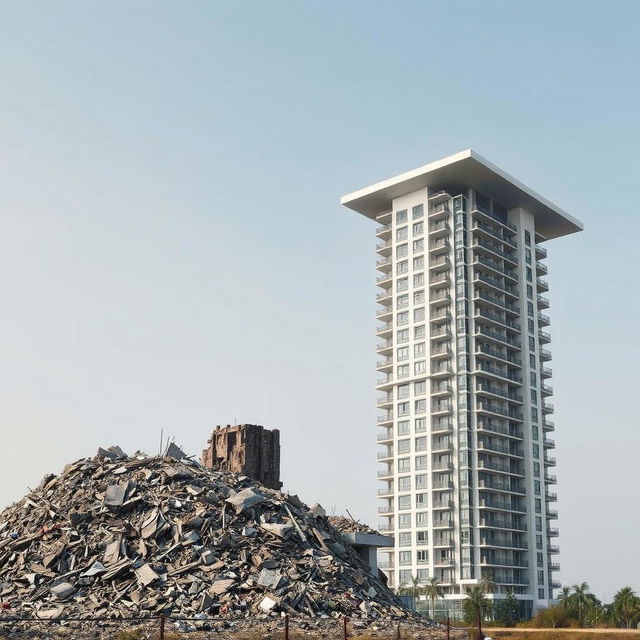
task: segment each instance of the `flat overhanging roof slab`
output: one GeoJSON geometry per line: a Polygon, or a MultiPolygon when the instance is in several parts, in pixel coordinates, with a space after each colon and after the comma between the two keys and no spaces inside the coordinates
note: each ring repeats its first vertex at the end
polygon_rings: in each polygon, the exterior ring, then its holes
{"type": "Polygon", "coordinates": [[[454,192],[469,188],[477,189],[509,209],[521,207],[534,215],[536,222],[536,230],[546,238],[551,239],[583,230],[582,223],[472,150],[468,149],[461,152],[341,197],[342,204],[372,219],[378,215],[390,210],[394,199],[426,187],[442,188],[454,192]]]}

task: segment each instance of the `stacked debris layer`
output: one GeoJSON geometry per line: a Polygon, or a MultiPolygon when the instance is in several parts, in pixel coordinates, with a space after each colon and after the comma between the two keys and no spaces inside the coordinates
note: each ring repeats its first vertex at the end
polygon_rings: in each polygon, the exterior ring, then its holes
{"type": "Polygon", "coordinates": [[[187,459],[127,457],[116,447],[90,459],[83,459],[66,466],[60,476],[47,475],[36,490],[0,514],[0,599],[11,613],[46,618],[77,615],[116,618],[164,614],[176,617],[253,616],[286,612],[308,616],[399,617],[410,615],[329,522],[320,506],[309,509],[298,498],[267,488],[246,477],[226,472],[209,470],[187,459]]]}
{"type": "Polygon", "coordinates": [[[342,516],[329,516],[328,519],[330,523],[334,528],[342,533],[354,533],[374,535],[381,535],[379,532],[367,525],[353,519],[342,516]]]}

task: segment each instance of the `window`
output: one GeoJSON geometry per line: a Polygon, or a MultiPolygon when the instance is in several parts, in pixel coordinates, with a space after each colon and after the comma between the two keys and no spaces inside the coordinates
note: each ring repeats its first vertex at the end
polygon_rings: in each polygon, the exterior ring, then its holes
{"type": "Polygon", "coordinates": [[[416,526],[419,527],[427,527],[428,525],[428,512],[420,512],[416,514],[416,526]]]}
{"type": "Polygon", "coordinates": [[[411,490],[411,478],[410,476],[406,476],[398,479],[398,491],[402,492],[411,490]]]}
{"type": "Polygon", "coordinates": [[[534,298],[533,297],[533,288],[531,284],[527,284],[527,297],[530,299],[534,298]]]}
{"type": "Polygon", "coordinates": [[[407,329],[402,329],[404,330],[399,330],[396,335],[397,337],[397,342],[399,343],[403,343],[409,341],[409,330],[407,329]]]}
{"type": "Polygon", "coordinates": [[[414,382],[414,395],[422,395],[426,393],[426,382],[425,380],[422,380],[414,382]]]}
{"type": "Polygon", "coordinates": [[[527,248],[526,250],[525,248],[525,259],[527,264],[532,264],[532,254],[531,250],[527,248]]]}
{"type": "Polygon", "coordinates": [[[533,320],[532,319],[528,319],[528,329],[530,333],[535,333],[535,324],[533,320]]]}
{"type": "Polygon", "coordinates": [[[425,343],[419,343],[414,345],[414,357],[418,358],[420,357],[424,357],[425,355],[425,343]]]}
{"type": "Polygon", "coordinates": [[[418,569],[417,572],[417,577],[419,582],[424,582],[428,581],[429,577],[429,570],[427,569],[418,569]]]}
{"type": "Polygon", "coordinates": [[[424,251],[424,243],[423,239],[418,239],[420,240],[415,240],[413,243],[413,253],[420,253],[424,251]]]}
{"type": "Polygon", "coordinates": [[[538,400],[537,397],[537,392],[535,389],[531,389],[530,391],[531,397],[531,402],[535,404],[536,404],[538,400]]]}
{"type": "Polygon", "coordinates": [[[538,584],[544,584],[544,571],[538,570],[537,574],[538,578],[538,584]]]}
{"type": "Polygon", "coordinates": [[[542,518],[536,515],[535,520],[536,531],[542,531],[542,518]]]}
{"type": "Polygon", "coordinates": [[[531,267],[527,266],[526,269],[526,276],[527,282],[532,282],[532,271],[531,267]]]}
{"type": "Polygon", "coordinates": [[[400,228],[396,229],[396,241],[399,242],[407,240],[408,236],[408,228],[405,226],[400,228]]]}
{"type": "Polygon", "coordinates": [[[532,421],[537,422],[538,420],[538,409],[534,407],[531,410],[531,417],[532,421]]]}
{"type": "Polygon", "coordinates": [[[542,506],[541,499],[537,498],[535,500],[535,512],[539,514],[543,513],[542,512],[542,506]]]}
{"type": "Polygon", "coordinates": [[[416,287],[420,287],[424,285],[424,274],[422,273],[418,273],[413,275],[413,286],[416,287]]]}
{"type": "Polygon", "coordinates": [[[427,545],[428,543],[428,532],[426,531],[420,531],[416,533],[417,541],[417,545],[427,545]]]}
{"type": "Polygon", "coordinates": [[[420,291],[415,291],[413,295],[413,303],[416,304],[423,304],[424,302],[424,290],[418,290],[420,291]]]}
{"type": "Polygon", "coordinates": [[[427,407],[426,400],[424,399],[420,399],[415,401],[415,403],[414,410],[416,414],[419,414],[426,413],[427,407]]]}
{"type": "Polygon", "coordinates": [[[403,439],[398,441],[398,453],[409,453],[410,451],[410,439],[403,439]]]}
{"type": "Polygon", "coordinates": [[[398,424],[398,435],[406,435],[410,433],[410,424],[408,420],[403,420],[405,421],[399,421],[398,424]]]}
{"type": "Polygon", "coordinates": [[[398,497],[398,509],[401,510],[406,510],[411,508],[411,496],[409,495],[403,495],[398,497]]]}
{"type": "Polygon", "coordinates": [[[399,564],[402,565],[410,565],[411,563],[411,551],[400,551],[399,554],[399,564]]]}
{"type": "Polygon", "coordinates": [[[397,350],[397,357],[398,361],[400,361],[405,360],[409,358],[409,347],[399,347],[397,350]]]}
{"type": "Polygon", "coordinates": [[[530,373],[530,383],[532,386],[536,386],[537,382],[536,372],[532,371],[530,373]]]}
{"type": "Polygon", "coordinates": [[[414,271],[420,270],[424,268],[424,256],[419,256],[421,257],[417,257],[413,258],[413,267],[414,271]]]}
{"type": "Polygon", "coordinates": [[[424,208],[422,204],[421,204],[414,206],[412,209],[412,215],[413,219],[415,219],[422,218],[424,213],[424,208]]]}
{"type": "Polygon", "coordinates": [[[415,476],[415,483],[416,489],[426,489],[427,487],[427,474],[423,474],[415,476]]]}
{"type": "Polygon", "coordinates": [[[536,547],[537,549],[541,549],[543,548],[542,537],[541,535],[536,535],[536,547]]]}
{"type": "Polygon", "coordinates": [[[408,384],[402,384],[404,385],[399,385],[397,389],[397,393],[398,399],[406,398],[409,397],[410,393],[410,385],[408,384]]]}
{"type": "Polygon", "coordinates": [[[397,290],[398,292],[405,291],[408,289],[408,277],[404,277],[397,280],[397,290]]]}
{"type": "Polygon", "coordinates": [[[398,245],[396,249],[396,258],[403,258],[407,256],[408,254],[408,244],[404,244],[398,245]]]}
{"type": "Polygon", "coordinates": [[[416,418],[415,423],[415,432],[418,433],[426,431],[426,419],[424,418],[416,418]]]}
{"type": "Polygon", "coordinates": [[[411,546],[412,542],[412,536],[411,532],[402,532],[404,533],[400,533],[398,538],[399,542],[399,546],[411,546]]]}
{"type": "Polygon", "coordinates": [[[535,338],[530,336],[528,338],[529,349],[531,350],[535,350],[535,338]]]}
{"type": "Polygon", "coordinates": [[[408,402],[402,402],[397,405],[398,416],[404,416],[409,414],[410,408],[410,403],[408,402]]]}
{"type": "Polygon", "coordinates": [[[413,316],[414,323],[415,322],[419,322],[424,321],[425,317],[425,311],[424,306],[420,308],[414,309],[413,316]]]}
{"type": "Polygon", "coordinates": [[[422,374],[426,372],[426,361],[422,361],[416,362],[414,365],[414,374],[417,375],[422,374]]]}
{"type": "Polygon", "coordinates": [[[537,368],[536,367],[536,359],[535,355],[531,354],[529,355],[530,367],[533,369],[537,368]]]}
{"type": "Polygon", "coordinates": [[[396,224],[401,224],[407,221],[407,210],[403,210],[396,212],[396,224]]]}
{"type": "Polygon", "coordinates": [[[409,315],[408,312],[401,312],[397,314],[397,324],[401,326],[401,325],[408,324],[409,319],[409,315]]]}
{"type": "Polygon", "coordinates": [[[425,451],[427,448],[427,438],[425,437],[419,437],[415,439],[415,450],[418,451],[425,451]]]}
{"type": "Polygon", "coordinates": [[[412,570],[399,570],[399,586],[408,586],[412,584],[412,570]]]}
{"type": "Polygon", "coordinates": [[[408,306],[409,304],[409,298],[408,294],[403,294],[398,296],[397,297],[396,302],[397,308],[404,308],[408,306]]]}
{"type": "Polygon", "coordinates": [[[538,591],[538,595],[539,599],[544,599],[545,597],[545,592],[544,588],[539,588],[538,591]]]}
{"type": "Polygon", "coordinates": [[[543,559],[543,555],[541,552],[537,552],[537,565],[538,567],[542,567],[544,566],[543,559]]]}
{"type": "Polygon", "coordinates": [[[417,553],[417,564],[427,564],[428,562],[428,551],[426,550],[418,550],[417,553]]]}
{"type": "Polygon", "coordinates": [[[524,232],[525,240],[525,244],[529,246],[531,246],[531,236],[530,231],[526,230],[524,232]]]}
{"type": "Polygon", "coordinates": [[[538,440],[539,438],[539,430],[537,426],[533,425],[532,428],[532,435],[534,440],[538,440]]]}
{"type": "Polygon", "coordinates": [[[417,222],[419,223],[414,223],[413,226],[412,232],[414,236],[423,234],[423,223],[421,222],[417,222]]]}
{"type": "Polygon", "coordinates": [[[406,273],[408,270],[408,262],[405,260],[398,262],[396,266],[396,273],[399,274],[406,273]]]}
{"type": "Polygon", "coordinates": [[[533,444],[533,454],[534,458],[539,459],[540,455],[539,450],[539,445],[537,444],[533,444]]]}
{"type": "Polygon", "coordinates": [[[420,325],[415,327],[414,328],[414,339],[418,340],[419,339],[423,339],[425,336],[425,327],[424,325],[420,325]]]}
{"type": "Polygon", "coordinates": [[[541,484],[540,480],[534,480],[534,489],[535,495],[541,495],[541,484]]]}
{"type": "Polygon", "coordinates": [[[403,529],[404,528],[410,528],[411,526],[411,515],[409,514],[400,514],[399,517],[399,528],[403,529]]]}
{"type": "Polygon", "coordinates": [[[420,470],[425,469],[427,468],[427,464],[428,456],[422,455],[418,455],[420,456],[416,456],[415,460],[416,466],[416,470],[420,470]]]}
{"type": "Polygon", "coordinates": [[[539,462],[535,462],[533,463],[534,471],[534,476],[536,477],[540,477],[540,464],[539,462]]]}
{"type": "Polygon", "coordinates": [[[527,309],[529,317],[534,315],[533,304],[533,303],[529,301],[528,303],[527,301],[527,309]]]}
{"type": "Polygon", "coordinates": [[[416,503],[416,507],[420,509],[421,508],[426,508],[428,505],[428,494],[426,493],[418,493],[415,497],[416,503]]]}
{"type": "Polygon", "coordinates": [[[406,472],[410,471],[410,458],[406,457],[408,458],[402,458],[398,460],[398,471],[401,472],[406,472]]]}

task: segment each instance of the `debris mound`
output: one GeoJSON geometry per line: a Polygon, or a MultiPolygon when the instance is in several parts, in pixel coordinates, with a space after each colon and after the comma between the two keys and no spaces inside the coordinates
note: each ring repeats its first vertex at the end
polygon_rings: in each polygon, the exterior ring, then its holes
{"type": "Polygon", "coordinates": [[[59,476],[46,475],[38,488],[0,514],[0,600],[9,613],[46,619],[78,616],[120,619],[161,615],[199,619],[279,616],[284,612],[305,617],[396,618],[413,616],[343,538],[318,505],[310,509],[295,496],[269,489],[247,477],[229,472],[209,470],[185,457],[147,457],[139,453],[130,458],[118,448],[100,449],[98,455],[68,464],[59,476]]]}

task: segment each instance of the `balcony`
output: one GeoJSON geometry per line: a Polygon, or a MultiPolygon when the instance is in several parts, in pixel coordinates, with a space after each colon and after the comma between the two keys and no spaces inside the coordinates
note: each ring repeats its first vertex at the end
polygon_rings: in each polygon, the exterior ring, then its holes
{"type": "Polygon", "coordinates": [[[547,256],[547,252],[546,248],[536,245],[535,250],[536,258],[540,260],[546,258],[547,256]]]}
{"type": "Polygon", "coordinates": [[[536,277],[536,283],[538,292],[547,292],[549,289],[547,281],[543,280],[543,279],[538,277],[537,279],[536,277]]]}
{"type": "Polygon", "coordinates": [[[390,303],[393,296],[391,288],[378,292],[376,295],[376,301],[380,303],[384,303],[388,302],[390,303]]]}
{"type": "Polygon", "coordinates": [[[449,346],[442,346],[431,350],[430,357],[435,360],[444,358],[448,358],[453,354],[449,346]]]}
{"type": "Polygon", "coordinates": [[[548,274],[548,267],[544,264],[540,262],[536,262],[536,275],[539,276],[548,274]]]}
{"type": "Polygon", "coordinates": [[[387,355],[393,348],[393,339],[388,339],[376,345],[377,353],[383,355],[387,355]]]}
{"type": "Polygon", "coordinates": [[[431,378],[438,378],[453,375],[453,370],[450,364],[443,365],[436,367],[431,367],[431,378]]]}
{"type": "Polygon", "coordinates": [[[479,381],[476,387],[477,393],[486,395],[495,396],[502,399],[506,399],[511,402],[522,403],[522,397],[508,390],[503,389],[499,387],[487,384],[479,381]]]}
{"type": "Polygon", "coordinates": [[[376,261],[376,269],[386,272],[391,272],[392,266],[392,260],[389,256],[385,258],[376,261]]]}
{"type": "Polygon", "coordinates": [[[453,429],[453,425],[450,421],[441,419],[432,425],[431,432],[433,434],[446,434],[451,433],[453,429]]]}
{"type": "Polygon", "coordinates": [[[393,515],[394,513],[394,509],[393,505],[389,504],[389,505],[378,507],[378,514],[381,515],[393,515]]]}
{"type": "Polygon", "coordinates": [[[392,228],[392,224],[386,224],[379,226],[376,230],[376,236],[383,240],[388,240],[391,236],[392,228]]]}
{"type": "Polygon", "coordinates": [[[480,250],[486,253],[495,260],[496,258],[504,260],[516,265],[517,261],[515,255],[512,251],[508,251],[492,242],[486,241],[476,238],[472,245],[472,249],[480,250]]]}
{"type": "Polygon", "coordinates": [[[545,413],[553,413],[554,409],[554,408],[553,404],[545,402],[542,402],[542,411],[545,413]]]}
{"type": "Polygon", "coordinates": [[[478,469],[518,476],[520,477],[524,477],[524,469],[515,464],[509,464],[507,461],[503,462],[482,460],[478,460],[478,469]]]}
{"type": "MultiPolygon", "coordinates": [[[[393,384],[394,383],[393,376],[390,374],[385,377],[378,378],[377,381],[377,388],[386,387],[393,384]]],[[[380,389],[383,390],[385,389],[380,389]]]]}
{"type": "Polygon", "coordinates": [[[445,256],[441,256],[437,258],[431,258],[429,261],[429,266],[430,270],[443,269],[451,269],[451,263],[449,258],[445,256]]]}
{"type": "Polygon", "coordinates": [[[543,419],[543,421],[542,426],[544,431],[553,431],[554,429],[554,422],[550,420],[546,419],[543,419]]]}
{"type": "Polygon", "coordinates": [[[376,252],[381,255],[386,256],[390,256],[392,252],[393,244],[392,240],[386,240],[388,241],[381,242],[376,245],[376,252]]]}
{"type": "Polygon", "coordinates": [[[521,377],[509,372],[507,368],[499,368],[478,360],[476,359],[476,368],[475,373],[481,372],[486,375],[489,374],[511,382],[517,384],[522,384],[522,379],[521,377]]]}
{"type": "Polygon", "coordinates": [[[557,537],[559,536],[559,532],[557,528],[547,528],[547,536],[550,537],[557,537]]]}
{"type": "Polygon", "coordinates": [[[495,308],[498,313],[501,313],[505,311],[510,314],[515,316],[519,315],[519,310],[509,301],[504,300],[501,298],[493,295],[482,289],[476,289],[474,296],[475,301],[479,300],[486,304],[495,308]]]}
{"type": "Polygon", "coordinates": [[[556,459],[557,458],[548,456],[544,458],[544,464],[551,467],[556,465],[556,459]]]}
{"type": "Polygon", "coordinates": [[[440,304],[449,304],[451,301],[451,294],[449,290],[445,290],[445,291],[441,293],[437,291],[429,297],[429,303],[433,305],[440,304]]]}
{"type": "Polygon", "coordinates": [[[542,379],[547,379],[551,377],[552,377],[552,371],[550,368],[544,367],[540,367],[540,374],[542,379]]]}
{"type": "Polygon", "coordinates": [[[440,190],[438,191],[430,192],[428,198],[429,202],[434,209],[439,203],[443,207],[443,203],[447,203],[453,197],[445,190],[440,190]]]}
{"type": "Polygon", "coordinates": [[[560,564],[558,563],[548,563],[548,570],[552,572],[559,571],[560,569],[560,564]]]}
{"type": "Polygon", "coordinates": [[[552,356],[550,351],[546,349],[542,348],[540,348],[539,352],[540,360],[543,361],[548,361],[552,359],[552,356]]]}
{"type": "Polygon", "coordinates": [[[521,367],[523,361],[510,355],[508,351],[503,351],[496,349],[494,349],[480,342],[476,341],[476,354],[486,355],[514,366],[521,367]]]}
{"type": "Polygon", "coordinates": [[[387,468],[389,469],[378,470],[377,475],[378,479],[389,479],[393,477],[394,473],[392,468],[387,468]]]}
{"type": "Polygon", "coordinates": [[[382,360],[377,362],[377,370],[382,371],[389,371],[392,369],[393,365],[393,358],[390,356],[382,360]]]}
{"type": "Polygon", "coordinates": [[[556,484],[557,482],[557,478],[555,475],[549,474],[545,474],[544,479],[546,484],[556,484]]]}
{"type": "Polygon", "coordinates": [[[445,383],[441,383],[437,384],[433,384],[430,391],[430,394],[432,397],[437,396],[450,395],[452,392],[452,385],[445,383]]]}
{"type": "Polygon", "coordinates": [[[482,255],[474,254],[472,261],[473,267],[484,269],[489,269],[493,274],[506,277],[516,283],[518,279],[517,274],[514,270],[505,268],[498,262],[482,255]]]}
{"type": "Polygon", "coordinates": [[[428,230],[429,234],[432,238],[436,238],[448,235],[451,230],[450,225],[444,220],[437,222],[431,222],[428,230]]]}
{"type": "Polygon", "coordinates": [[[377,438],[376,439],[378,443],[382,443],[389,442],[393,441],[393,434],[391,430],[388,430],[377,434],[377,438]]]}
{"type": "Polygon", "coordinates": [[[556,510],[547,510],[546,513],[547,518],[552,519],[558,519],[558,511],[556,510]]]}
{"type": "Polygon", "coordinates": [[[514,482],[506,481],[500,481],[496,479],[491,480],[483,479],[478,480],[478,487],[482,489],[489,489],[493,491],[497,491],[517,494],[518,495],[525,495],[524,488],[514,482]]]}
{"type": "Polygon", "coordinates": [[[502,316],[497,313],[481,307],[476,302],[475,307],[475,317],[490,321],[499,325],[500,328],[505,327],[511,330],[520,331],[520,325],[514,321],[508,318],[502,316]]]}
{"type": "Polygon", "coordinates": [[[539,340],[541,344],[545,344],[550,342],[551,340],[551,335],[547,332],[539,329],[538,334],[539,340]]]}
{"type": "Polygon", "coordinates": [[[559,554],[559,546],[555,545],[548,545],[547,548],[547,553],[551,555],[554,555],[559,554]]]}
{"type": "Polygon", "coordinates": [[[390,410],[386,415],[382,415],[377,417],[377,424],[382,425],[389,423],[393,421],[393,414],[390,410]]]}
{"type": "Polygon", "coordinates": [[[489,424],[483,420],[478,420],[477,425],[478,431],[499,435],[513,439],[519,440],[523,440],[523,433],[515,428],[496,424],[489,424]]]}
{"type": "Polygon", "coordinates": [[[440,340],[451,339],[452,335],[450,327],[446,326],[442,328],[439,328],[435,331],[431,333],[430,338],[431,340],[442,339],[440,340]]]}
{"type": "Polygon", "coordinates": [[[431,256],[436,256],[442,254],[449,253],[451,249],[451,245],[449,241],[445,239],[441,238],[440,239],[436,239],[430,242],[428,251],[431,256]]]}
{"type": "Polygon", "coordinates": [[[441,274],[436,274],[434,277],[430,279],[429,284],[430,287],[440,285],[449,285],[451,281],[449,272],[441,274]]]}
{"type": "Polygon", "coordinates": [[[377,310],[376,314],[376,318],[382,320],[389,320],[391,317],[393,312],[391,306],[388,306],[381,309],[377,310]]]}
{"type": "Polygon", "coordinates": [[[548,449],[552,449],[555,448],[555,442],[553,439],[547,438],[546,435],[543,439],[543,446],[548,449]]]}
{"type": "Polygon", "coordinates": [[[432,503],[432,508],[435,509],[451,509],[455,506],[452,500],[437,500],[432,503]]]}
{"type": "Polygon", "coordinates": [[[508,335],[506,332],[502,332],[490,329],[481,325],[476,325],[476,336],[480,336],[487,337],[502,344],[505,344],[518,349],[520,348],[519,343],[508,335]]]}
{"type": "Polygon", "coordinates": [[[478,220],[475,220],[472,227],[472,231],[477,234],[489,238],[490,241],[496,241],[507,244],[511,248],[515,250],[517,245],[502,228],[487,224],[478,220]]]}
{"type": "Polygon", "coordinates": [[[453,520],[434,520],[432,524],[433,529],[449,529],[453,528],[454,524],[453,520]]]}
{"type": "Polygon", "coordinates": [[[432,490],[436,491],[445,490],[452,490],[453,488],[453,482],[451,481],[434,481],[432,484],[432,490]]]}
{"type": "Polygon", "coordinates": [[[538,308],[541,309],[545,309],[549,308],[549,300],[543,296],[539,295],[537,295],[537,300],[538,308]]]}
{"type": "Polygon", "coordinates": [[[506,284],[495,278],[480,271],[475,270],[473,280],[476,286],[483,285],[487,285],[491,287],[496,291],[510,296],[513,298],[518,298],[518,293],[512,285],[506,284]]]}
{"type": "Polygon", "coordinates": [[[543,397],[553,396],[553,389],[550,385],[542,384],[541,385],[541,392],[543,397]]]}
{"type": "Polygon", "coordinates": [[[522,450],[513,448],[508,446],[501,445],[494,443],[481,442],[478,443],[478,450],[480,451],[513,457],[524,458],[524,453],[522,450]]]}
{"type": "Polygon", "coordinates": [[[384,408],[393,404],[393,394],[390,393],[383,396],[378,397],[377,400],[377,407],[380,408],[384,408]]]}

